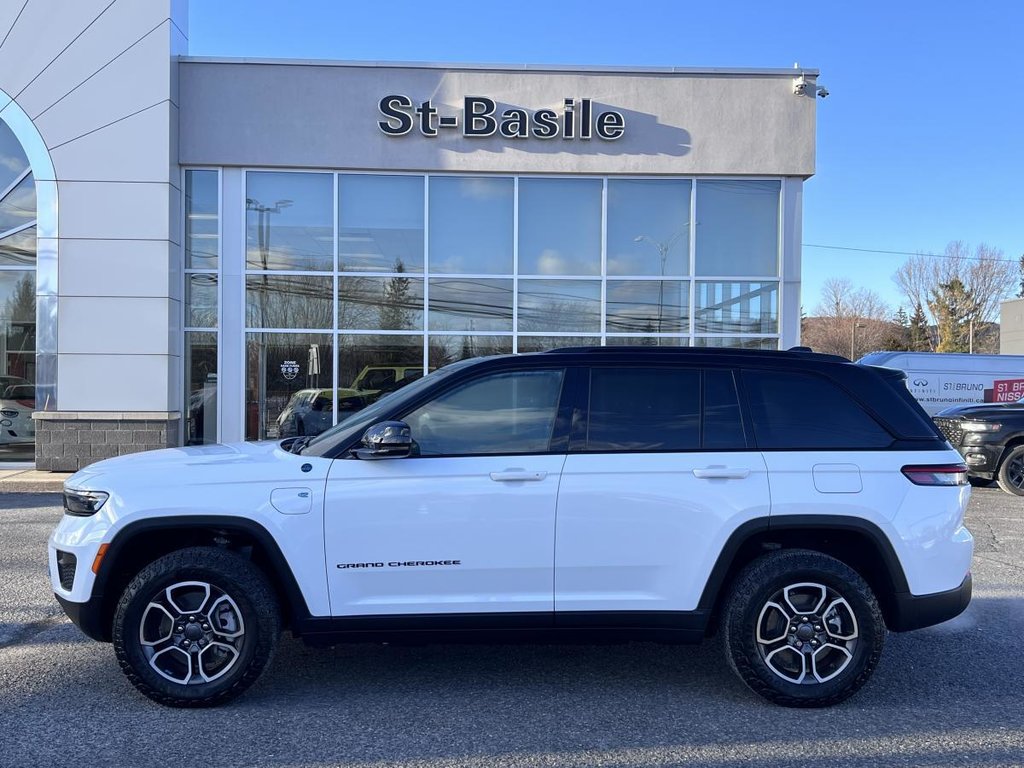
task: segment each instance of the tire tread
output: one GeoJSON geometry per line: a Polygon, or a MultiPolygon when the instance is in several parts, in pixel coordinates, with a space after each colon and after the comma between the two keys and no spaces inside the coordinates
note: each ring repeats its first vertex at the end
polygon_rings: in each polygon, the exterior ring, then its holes
{"type": "Polygon", "coordinates": [[[191,708],[216,706],[236,698],[254,683],[271,660],[280,630],[280,614],[276,595],[262,572],[247,559],[232,551],[211,547],[192,547],[171,552],[147,565],[129,583],[116,606],[112,640],[117,660],[122,670],[132,685],[149,698],[165,706],[191,708]],[[213,578],[220,575],[236,583],[252,605],[258,618],[258,625],[253,640],[256,644],[255,652],[243,674],[237,677],[232,684],[207,696],[185,698],[156,688],[137,672],[129,657],[125,634],[124,617],[131,604],[142,592],[151,589],[151,582],[177,570],[188,571],[208,571],[213,578]]]}

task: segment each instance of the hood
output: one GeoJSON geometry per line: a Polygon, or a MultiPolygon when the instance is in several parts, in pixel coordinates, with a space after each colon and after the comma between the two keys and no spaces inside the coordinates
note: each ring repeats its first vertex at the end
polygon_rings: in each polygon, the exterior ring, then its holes
{"type": "Polygon", "coordinates": [[[992,403],[983,403],[954,406],[945,409],[936,414],[939,417],[964,418],[975,418],[979,419],[1004,417],[1009,413],[1016,415],[1024,415],[1024,406],[1016,403],[1006,403],[1002,404],[992,403]]]}
{"type": "Polygon", "coordinates": [[[70,487],[77,487],[101,475],[118,474],[138,475],[154,471],[172,471],[179,468],[204,466],[209,467],[223,467],[242,464],[275,463],[285,456],[293,456],[280,448],[281,440],[271,441],[205,445],[165,449],[135,453],[99,461],[84,468],[70,477],[65,483],[70,487]]]}

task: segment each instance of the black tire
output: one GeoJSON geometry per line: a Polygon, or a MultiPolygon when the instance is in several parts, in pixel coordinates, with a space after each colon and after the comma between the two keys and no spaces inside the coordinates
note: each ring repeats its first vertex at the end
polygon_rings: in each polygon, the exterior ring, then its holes
{"type": "Polygon", "coordinates": [[[1002,462],[997,473],[996,479],[1000,488],[1007,493],[1017,496],[1024,496],[1024,445],[1019,445],[1010,450],[1002,462]]]}
{"type": "Polygon", "coordinates": [[[195,547],[172,552],[147,565],[133,578],[124,591],[115,612],[112,638],[118,662],[131,683],[146,696],[163,705],[178,707],[207,707],[227,702],[244,692],[259,676],[270,660],[280,632],[280,613],[277,598],[265,575],[251,562],[233,551],[209,547],[195,547]],[[197,633],[211,629],[203,616],[222,630],[242,628],[238,637],[228,638],[233,632],[208,631],[185,651],[179,647],[197,633]],[[143,643],[143,632],[160,636],[165,626],[169,636],[147,650],[143,643]],[[183,680],[191,676],[190,682],[175,681],[163,675],[175,666],[188,671],[181,674],[183,680]],[[177,626],[170,617],[174,607],[182,608],[183,623],[177,626]],[[206,602],[198,603],[205,590],[192,584],[206,584],[206,602]],[[153,654],[154,665],[164,666],[163,674],[152,666],[148,654],[153,654]],[[216,605],[221,604],[218,616],[213,616],[216,605]],[[195,614],[196,620],[190,623],[188,613],[195,614]],[[185,633],[175,632],[180,625],[185,633]],[[155,659],[166,652],[166,658],[155,659]]]}
{"type": "MultiPolygon", "coordinates": [[[[812,550],[790,549],[768,553],[748,564],[734,581],[723,615],[723,634],[727,659],[732,669],[754,692],[779,705],[791,707],[822,707],[834,705],[853,695],[870,677],[881,655],[885,633],[884,620],[876,599],[869,586],[857,572],[833,557],[812,550]],[[822,586],[822,603],[816,610],[823,612],[819,627],[825,627],[842,617],[841,625],[849,628],[851,613],[855,639],[843,642],[818,631],[811,640],[789,631],[795,626],[802,628],[806,622],[786,620],[774,645],[758,642],[758,633],[764,622],[776,621],[786,615],[768,607],[768,603],[787,588],[806,583],[822,586]],[[802,661],[801,683],[786,679],[769,664],[769,658],[779,661],[802,661]],[[840,605],[831,613],[826,609],[835,603],[835,595],[845,600],[849,613],[840,605]],[[826,680],[806,682],[807,671],[826,680]],[[817,669],[817,654],[822,654],[823,675],[817,669]],[[835,649],[838,645],[847,648],[844,654],[835,649]],[[796,651],[795,642],[801,642],[802,651],[796,651]],[[834,672],[825,662],[834,664],[834,672]],[[811,653],[811,642],[817,650],[811,653]]],[[[788,594],[794,601],[801,596],[801,588],[809,595],[818,595],[816,590],[803,587],[788,594]]]]}

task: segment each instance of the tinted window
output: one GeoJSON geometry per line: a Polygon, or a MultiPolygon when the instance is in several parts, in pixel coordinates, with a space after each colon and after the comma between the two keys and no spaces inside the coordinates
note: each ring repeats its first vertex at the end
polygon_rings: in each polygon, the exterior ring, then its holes
{"type": "Polygon", "coordinates": [[[704,425],[702,447],[708,450],[745,450],[746,442],[733,372],[725,370],[706,370],[704,376],[704,425]]]}
{"type": "Polygon", "coordinates": [[[498,373],[470,382],[444,394],[407,415],[404,420],[408,423],[421,456],[537,453],[549,451],[563,378],[563,370],[498,373]]]}
{"type": "Polygon", "coordinates": [[[824,377],[804,373],[777,371],[745,371],[743,375],[749,399],[754,430],[759,448],[767,450],[804,449],[862,449],[887,447],[893,438],[848,395],[824,377]]]}
{"type": "Polygon", "coordinates": [[[655,451],[694,450],[700,447],[700,371],[650,368],[618,369],[593,369],[591,376],[589,418],[587,449],[595,451],[655,451]]]}

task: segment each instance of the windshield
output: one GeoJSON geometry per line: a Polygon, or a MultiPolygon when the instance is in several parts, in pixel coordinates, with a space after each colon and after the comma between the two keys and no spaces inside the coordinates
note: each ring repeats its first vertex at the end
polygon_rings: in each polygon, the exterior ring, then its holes
{"type": "Polygon", "coordinates": [[[364,432],[369,426],[383,419],[385,414],[402,407],[403,403],[415,400],[425,389],[434,385],[442,379],[474,362],[479,362],[479,357],[454,363],[415,381],[402,388],[385,395],[370,405],[350,415],[330,429],[313,438],[297,451],[303,455],[322,456],[332,451],[338,446],[349,442],[364,432]]]}

